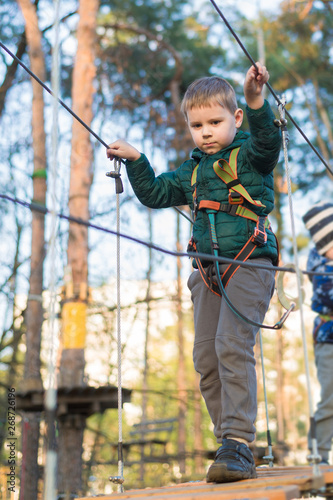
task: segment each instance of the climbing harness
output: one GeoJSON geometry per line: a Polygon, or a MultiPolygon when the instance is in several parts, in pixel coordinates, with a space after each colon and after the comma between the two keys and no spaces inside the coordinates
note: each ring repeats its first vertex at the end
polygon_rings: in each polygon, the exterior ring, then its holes
{"type": "MultiPolygon", "coordinates": [[[[224,272],[221,278],[224,287],[227,286],[231,278],[241,266],[243,262],[246,262],[257,246],[261,246],[266,243],[267,237],[265,230],[267,222],[267,218],[259,217],[255,228],[254,233],[236,256],[234,260],[238,262],[231,263],[224,272]]],[[[217,282],[214,282],[212,268],[213,264],[204,267],[199,257],[194,257],[199,271],[205,283],[211,291],[217,295],[222,296],[217,282]]],[[[216,239],[213,244],[214,249],[218,250],[218,245],[216,237],[215,224],[215,217],[210,217],[217,212],[208,208],[207,212],[209,219],[211,233],[213,232],[214,236],[214,240],[216,239]]],[[[188,247],[188,251],[196,251],[196,245],[192,237],[188,247]]],[[[218,253],[214,252],[217,257],[218,253]]]]}
{"type": "MultiPolygon", "coordinates": [[[[218,262],[216,260],[214,265],[204,266],[199,258],[195,258],[198,269],[204,282],[214,294],[224,297],[231,310],[242,320],[254,326],[272,329],[280,329],[292,310],[294,309],[294,304],[291,304],[287,311],[282,317],[280,321],[273,326],[263,325],[253,321],[243,315],[235,307],[230,301],[226,294],[225,290],[231,278],[241,266],[241,262],[247,261],[256,248],[265,245],[267,241],[266,229],[271,227],[267,216],[261,216],[243,205],[245,199],[250,204],[258,208],[264,207],[263,203],[258,200],[254,200],[243,185],[239,181],[237,173],[237,157],[240,149],[239,147],[232,150],[229,157],[229,163],[224,159],[220,159],[213,163],[213,168],[215,173],[226,185],[229,191],[228,198],[228,203],[221,203],[210,200],[200,200],[198,203],[197,194],[197,182],[198,164],[194,169],[191,178],[191,183],[193,198],[193,215],[194,221],[199,210],[204,210],[208,217],[212,251],[213,255],[218,256],[219,246],[216,233],[215,222],[216,213],[220,211],[227,213],[232,216],[239,216],[254,221],[256,224],[254,232],[236,256],[235,259],[238,262],[229,265],[221,276],[218,262]],[[213,266],[215,271],[215,276],[213,272],[213,266]]],[[[189,243],[188,250],[196,251],[196,245],[192,237],[189,243]]]]}
{"type": "MultiPolygon", "coordinates": [[[[198,204],[196,187],[198,164],[194,169],[191,179],[191,185],[193,194],[194,218],[196,217],[198,210],[205,210],[214,213],[221,211],[233,216],[238,216],[246,218],[256,222],[254,233],[234,259],[245,262],[250,256],[257,246],[263,246],[267,240],[267,235],[265,229],[270,227],[267,217],[260,216],[248,208],[243,206],[244,200],[255,206],[260,208],[265,206],[259,201],[253,200],[247,191],[240,182],[237,175],[237,158],[240,148],[239,146],[231,151],[229,159],[229,163],[223,159],[218,160],[213,164],[213,168],[216,174],[227,186],[229,190],[228,203],[225,204],[209,200],[201,200],[198,204]]],[[[223,285],[226,287],[230,279],[240,266],[238,263],[233,265],[229,265],[222,278],[223,285]]],[[[198,267],[204,272],[201,263],[197,262],[198,267]]],[[[213,218],[209,218],[210,224],[213,218]]],[[[195,247],[193,240],[192,247],[195,247]]]]}
{"type": "Polygon", "coordinates": [[[265,207],[259,200],[253,200],[247,191],[240,182],[237,175],[237,158],[240,148],[239,146],[231,151],[229,159],[229,163],[224,159],[217,160],[213,165],[213,168],[216,174],[227,186],[229,190],[228,204],[223,204],[209,200],[201,200],[199,204],[198,203],[196,195],[196,184],[198,167],[199,165],[196,166],[192,174],[191,183],[193,194],[193,200],[195,216],[198,210],[206,208],[229,213],[231,215],[238,215],[252,220],[256,222],[258,221],[258,215],[242,205],[245,199],[251,204],[260,208],[265,207]]]}
{"type": "MultiPolygon", "coordinates": [[[[218,285],[221,295],[226,301],[228,305],[233,312],[238,317],[244,322],[250,324],[259,328],[272,329],[274,330],[282,328],[283,325],[290,313],[294,308],[294,304],[287,310],[281,318],[276,324],[272,326],[259,323],[252,320],[242,314],[231,302],[226,293],[222,280],[220,273],[219,266],[217,261],[215,261],[215,273],[217,280],[218,285]]],[[[215,211],[207,211],[210,223],[210,232],[211,236],[213,253],[218,256],[218,243],[216,235],[215,226],[215,211]]],[[[253,235],[246,245],[250,244],[257,246],[257,243],[255,243],[255,238],[253,235]]],[[[238,267],[234,272],[238,269],[239,265],[238,267]]]]}

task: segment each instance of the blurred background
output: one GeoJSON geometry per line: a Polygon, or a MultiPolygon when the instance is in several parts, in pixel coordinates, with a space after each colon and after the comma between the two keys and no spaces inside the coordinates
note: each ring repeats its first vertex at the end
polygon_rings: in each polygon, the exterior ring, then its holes
{"type": "MultiPolygon", "coordinates": [[[[105,174],[116,167],[106,159],[105,146],[120,137],[128,140],[149,158],[157,174],[177,168],[194,149],[179,108],[184,91],[195,78],[216,74],[228,80],[236,89],[239,107],[245,108],[242,84],[251,62],[208,0],[89,0],[53,2],[49,0],[3,0],[0,4],[0,124],[0,256],[0,489],[3,499],[37,500],[45,494],[46,475],[53,477],[61,498],[108,493],[116,489],[108,477],[117,475],[119,426],[122,430],[125,488],[157,486],[203,478],[217,447],[192,364],[193,327],[191,302],[186,283],[192,264],[185,254],[191,231],[188,207],[155,211],[141,206],[134,196],[123,165],[119,168],[124,192],[116,193],[115,180],[105,174]],[[15,491],[8,491],[9,451],[9,394],[15,394],[15,491]],[[17,57],[96,133],[92,135],[20,65],[17,57]],[[123,408],[119,425],[118,388],[122,386],[123,408]],[[58,466],[47,468],[47,457],[55,455],[58,466]]],[[[280,243],[281,265],[298,262],[303,271],[311,244],[301,218],[311,204],[333,197],[332,175],[320,157],[329,165],[333,152],[332,112],[333,4],[326,0],[300,0],[270,1],[230,0],[216,3],[252,57],[269,67],[270,84],[320,156],[316,154],[289,120],[287,124],[290,198],[283,152],[275,171],[275,208],[270,220],[280,243]]],[[[307,344],[302,339],[299,311],[292,313],[281,330],[262,330],[263,349],[257,346],[259,412],[255,448],[258,465],[267,453],[267,419],[263,387],[266,382],[269,423],[276,465],[306,464],[309,417],[309,392],[306,377],[306,351],[309,359],[313,403],[320,397],[313,361],[312,338],[311,286],[304,276],[304,310],[307,344]]],[[[284,311],[275,293],[265,322],[275,324],[284,311]]],[[[297,296],[296,276],[286,272],[283,282],[288,297],[297,296]]],[[[265,95],[279,119],[277,103],[266,87],[265,95]]]]}

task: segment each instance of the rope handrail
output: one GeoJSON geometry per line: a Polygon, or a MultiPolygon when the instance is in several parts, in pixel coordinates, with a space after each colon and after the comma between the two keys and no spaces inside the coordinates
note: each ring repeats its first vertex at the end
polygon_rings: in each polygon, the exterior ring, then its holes
{"type": "MultiPolygon", "coordinates": [[[[315,425],[311,388],[309,359],[307,349],[307,345],[303,304],[302,284],[301,281],[302,275],[300,271],[299,264],[296,236],[295,220],[294,216],[290,172],[288,158],[288,149],[287,147],[289,139],[287,130],[285,124],[285,110],[284,103],[281,103],[278,107],[279,110],[282,134],[283,149],[288,191],[289,210],[290,214],[292,237],[293,248],[295,264],[297,286],[299,306],[300,321],[305,369],[308,398],[308,405],[310,421],[310,427],[315,425]]],[[[318,453],[318,443],[315,435],[314,434],[312,441],[313,454],[311,456],[313,471],[315,476],[320,476],[319,464],[321,456],[318,453]]]]}
{"type": "Polygon", "coordinates": [[[56,351],[57,340],[59,332],[56,325],[56,296],[55,267],[57,228],[57,217],[55,212],[56,202],[56,183],[57,157],[59,137],[58,129],[59,119],[57,102],[60,88],[59,41],[59,30],[60,0],[55,0],[55,16],[54,23],[55,39],[52,54],[51,80],[55,98],[52,104],[51,155],[51,179],[49,188],[51,193],[50,202],[53,208],[51,218],[51,233],[47,253],[49,265],[49,283],[50,299],[48,309],[48,339],[49,353],[47,367],[47,381],[45,391],[45,409],[47,425],[46,453],[45,464],[45,478],[43,496],[44,500],[56,500],[56,476],[57,464],[56,429],[55,423],[56,419],[57,396],[56,351]]]}
{"type": "MultiPolygon", "coordinates": [[[[231,258],[216,256],[209,254],[197,252],[184,251],[184,252],[169,250],[152,243],[149,243],[136,237],[101,226],[90,222],[90,221],[56,212],[57,217],[75,223],[110,234],[117,236],[147,247],[165,254],[177,257],[183,257],[192,258],[196,257],[201,259],[214,262],[217,261],[223,264],[235,263],[245,267],[249,267],[286,272],[293,274],[296,274],[294,267],[270,266],[256,263],[240,261],[231,258]]],[[[9,195],[0,193],[0,198],[20,205],[33,211],[36,211],[45,215],[54,213],[50,210],[46,206],[33,202],[28,202],[9,195]]],[[[302,274],[309,276],[333,276],[333,273],[325,273],[313,271],[301,270],[302,274]]]]}

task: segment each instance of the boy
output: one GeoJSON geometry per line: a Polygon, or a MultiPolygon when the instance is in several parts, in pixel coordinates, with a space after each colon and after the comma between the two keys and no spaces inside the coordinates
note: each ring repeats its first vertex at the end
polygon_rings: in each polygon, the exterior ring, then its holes
{"type": "MultiPolygon", "coordinates": [[[[312,310],[318,313],[315,319],[313,333],[315,361],[318,379],[321,387],[321,397],[314,416],[316,424],[316,437],[318,445],[318,451],[321,456],[321,464],[329,465],[329,454],[332,447],[333,429],[333,388],[332,384],[333,376],[333,275],[316,275],[310,277],[313,287],[312,310]]],[[[309,231],[315,246],[310,252],[307,264],[307,270],[323,273],[333,273],[333,204],[325,201],[313,206],[303,217],[304,224],[309,231]]],[[[312,440],[309,434],[309,448],[312,453],[312,440]]]]}
{"type": "MultiPolygon", "coordinates": [[[[126,159],[127,174],[136,195],[143,204],[152,208],[162,208],[188,204],[194,211],[194,221],[192,243],[199,253],[212,254],[207,203],[216,202],[216,234],[219,246],[218,252],[220,256],[234,259],[257,230],[257,234],[264,236],[260,244],[255,245],[251,258],[269,269],[239,267],[228,282],[227,294],[231,302],[245,316],[257,322],[263,322],[274,288],[274,271],[268,268],[279,260],[276,238],[264,222],[274,206],[273,170],[278,160],[281,143],[280,130],[273,124],[274,116],[261,91],[269,76],[265,67],[257,63],[247,71],[244,86],[244,93],[247,104],[246,108],[251,134],[240,131],[244,112],[238,107],[234,90],[224,79],[217,77],[202,78],[192,83],[186,91],[181,108],[195,144],[191,159],[184,162],[177,170],[156,176],[146,157],[125,141],[119,140],[110,145],[107,151],[108,158],[120,157],[126,159]],[[232,153],[236,180],[226,184],[214,170],[217,160],[224,166],[223,160],[229,161],[232,153]],[[242,185],[247,191],[239,194],[242,185]]],[[[258,328],[241,320],[229,307],[224,299],[212,291],[213,285],[207,275],[213,276],[211,261],[200,262],[193,265],[204,269],[194,270],[188,281],[194,307],[195,336],[193,353],[194,367],[201,375],[200,388],[214,426],[214,433],[220,446],[207,475],[207,482],[226,482],[257,477],[253,456],[248,446],[255,438],[255,422],[257,407],[257,397],[255,361],[253,349],[258,328]]],[[[222,264],[219,267],[222,275],[228,266],[222,264]]]]}

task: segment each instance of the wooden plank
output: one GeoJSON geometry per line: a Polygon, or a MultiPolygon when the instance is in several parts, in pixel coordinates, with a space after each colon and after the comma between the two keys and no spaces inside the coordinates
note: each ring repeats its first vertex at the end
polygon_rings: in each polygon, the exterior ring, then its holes
{"type": "Polygon", "coordinates": [[[319,466],[319,475],[315,475],[312,466],[300,466],[298,467],[284,467],[262,468],[257,468],[258,477],[263,481],[266,477],[270,482],[275,479],[281,484],[297,484],[300,488],[301,492],[304,493],[311,491],[318,491],[328,485],[333,485],[333,466],[319,466]]]}
{"type": "MultiPolygon", "coordinates": [[[[109,496],[100,496],[101,500],[123,500],[139,498],[142,500],[166,500],[166,497],[170,497],[174,500],[245,500],[293,500],[301,495],[297,486],[286,486],[270,487],[259,489],[252,488],[248,490],[231,489],[225,492],[222,484],[218,487],[213,490],[209,489],[205,491],[193,491],[191,486],[183,491],[176,487],[162,488],[158,490],[141,490],[140,495],[137,490],[132,490],[122,493],[114,493],[109,496]]],[[[80,500],[89,500],[87,497],[80,500]]]]}
{"type": "MultiPolygon", "coordinates": [[[[289,467],[259,467],[256,469],[258,477],[262,477],[276,475],[281,476],[288,475],[303,474],[312,476],[314,472],[312,466],[293,466],[289,467]]],[[[329,465],[319,465],[319,470],[323,475],[327,474],[328,479],[333,471],[333,466],[329,465]]]]}
{"type": "MultiPolygon", "coordinates": [[[[333,481],[333,466],[319,466],[319,476],[314,476],[313,466],[300,466],[298,467],[289,467],[257,468],[258,478],[229,483],[207,483],[203,481],[190,482],[166,487],[128,490],[122,493],[114,493],[110,496],[100,496],[101,500],[124,500],[128,499],[139,500],[165,500],[166,496],[172,496],[172,500],[213,500],[218,498],[222,500],[241,499],[253,499],[266,498],[270,500],[288,500],[299,498],[304,494],[315,493],[326,489],[332,489],[333,481]]],[[[88,500],[87,497],[80,500],[88,500]]]]}

